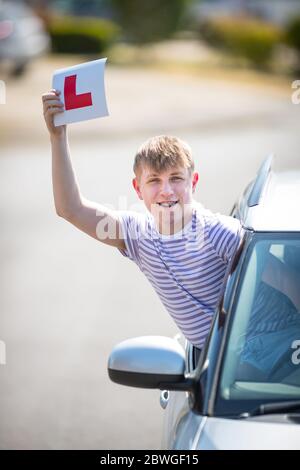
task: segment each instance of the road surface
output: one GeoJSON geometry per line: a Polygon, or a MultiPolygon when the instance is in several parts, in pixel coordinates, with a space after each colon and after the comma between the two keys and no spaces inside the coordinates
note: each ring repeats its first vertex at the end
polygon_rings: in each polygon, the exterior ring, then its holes
{"type": "MultiPolygon", "coordinates": [[[[81,233],[55,214],[52,196],[49,140],[42,120],[40,94],[50,88],[52,70],[76,62],[74,58],[53,59],[37,61],[26,77],[18,82],[7,83],[7,104],[0,107],[1,131],[0,184],[1,218],[1,298],[0,339],[6,350],[6,364],[0,364],[0,448],[5,449],[157,449],[160,445],[163,412],[159,404],[159,391],[154,391],[121,387],[109,381],[106,369],[109,353],[115,344],[127,338],[143,335],[175,335],[177,330],[147,281],[133,264],[114,250],[81,233]]],[[[276,87],[270,77],[270,85],[255,83],[223,80],[221,76],[184,75],[149,69],[107,67],[106,84],[110,117],[70,126],[70,139],[73,161],[83,195],[91,199],[121,209],[134,209],[137,201],[131,185],[133,156],[136,149],[148,136],[165,133],[174,134],[188,141],[192,147],[200,177],[196,198],[213,211],[228,213],[235,199],[248,181],[253,178],[261,161],[271,152],[276,153],[276,169],[300,167],[300,106],[292,105],[290,83],[276,87]]]]}

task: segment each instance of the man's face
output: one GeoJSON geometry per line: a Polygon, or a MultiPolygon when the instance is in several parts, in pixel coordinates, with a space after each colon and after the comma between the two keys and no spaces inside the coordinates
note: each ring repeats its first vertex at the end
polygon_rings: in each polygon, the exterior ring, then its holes
{"type": "Polygon", "coordinates": [[[133,185],[140,199],[143,200],[147,208],[155,218],[158,226],[167,228],[169,225],[171,233],[180,229],[180,223],[184,225],[187,220],[183,221],[183,219],[189,216],[193,199],[193,195],[198,179],[198,173],[192,173],[187,169],[181,166],[173,167],[159,173],[148,167],[142,167],[139,176],[133,180],[133,185]]]}

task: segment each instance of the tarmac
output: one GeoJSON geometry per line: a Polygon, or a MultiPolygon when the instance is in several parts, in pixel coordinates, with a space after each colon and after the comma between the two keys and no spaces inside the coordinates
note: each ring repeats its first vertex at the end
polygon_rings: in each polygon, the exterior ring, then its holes
{"type": "MultiPolygon", "coordinates": [[[[42,116],[41,94],[51,88],[51,77],[55,69],[78,63],[83,58],[54,56],[37,60],[20,81],[7,81],[7,103],[0,106],[0,179],[1,222],[0,243],[1,257],[0,340],[6,351],[6,364],[0,364],[0,449],[159,449],[161,440],[163,412],[159,404],[159,391],[128,388],[111,383],[106,370],[108,357],[114,345],[127,338],[148,335],[174,336],[178,331],[147,281],[131,262],[122,257],[116,250],[100,244],[55,215],[51,183],[51,160],[49,140],[42,116]]],[[[185,73],[184,68],[167,70],[160,67],[108,65],[105,78],[110,117],[71,125],[69,131],[72,159],[82,192],[89,199],[108,204],[117,209],[135,208],[137,201],[131,185],[133,156],[138,146],[147,138],[156,134],[174,134],[190,142],[200,176],[196,198],[213,211],[228,213],[244,187],[255,175],[260,164],[269,153],[275,152],[275,170],[300,168],[300,106],[293,105],[291,99],[291,82],[285,78],[277,87],[277,78],[245,79],[238,74],[201,70],[197,73],[185,73]]]]}

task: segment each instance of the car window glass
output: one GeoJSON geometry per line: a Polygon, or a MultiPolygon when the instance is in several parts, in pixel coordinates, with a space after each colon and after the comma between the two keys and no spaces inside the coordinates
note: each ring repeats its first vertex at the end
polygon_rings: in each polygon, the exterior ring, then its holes
{"type": "Polygon", "coordinates": [[[241,287],[226,351],[220,386],[220,392],[223,398],[228,400],[288,398],[300,396],[300,245],[300,241],[295,238],[278,239],[260,239],[255,242],[248,260],[241,287]]]}

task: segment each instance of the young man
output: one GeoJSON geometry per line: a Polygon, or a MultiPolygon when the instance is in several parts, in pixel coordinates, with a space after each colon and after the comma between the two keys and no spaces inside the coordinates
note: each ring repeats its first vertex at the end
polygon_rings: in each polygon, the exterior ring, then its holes
{"type": "Polygon", "coordinates": [[[53,115],[62,111],[63,105],[59,98],[59,92],[52,90],[43,95],[44,116],[50,135],[52,150],[52,170],[54,199],[57,214],[94,238],[119,249],[123,255],[134,261],[150,281],[166,308],[186,338],[196,347],[202,348],[209,331],[215,309],[219,300],[228,266],[241,241],[242,231],[239,221],[231,217],[215,214],[205,209],[192,198],[198,181],[198,174],[194,170],[194,164],[189,146],[176,137],[164,136],[155,137],[144,143],[135,156],[133,186],[138,196],[144,203],[148,211],[144,214],[127,211],[112,211],[103,206],[87,200],[81,195],[71,163],[66,134],[66,126],[53,127],[53,115]]]}

